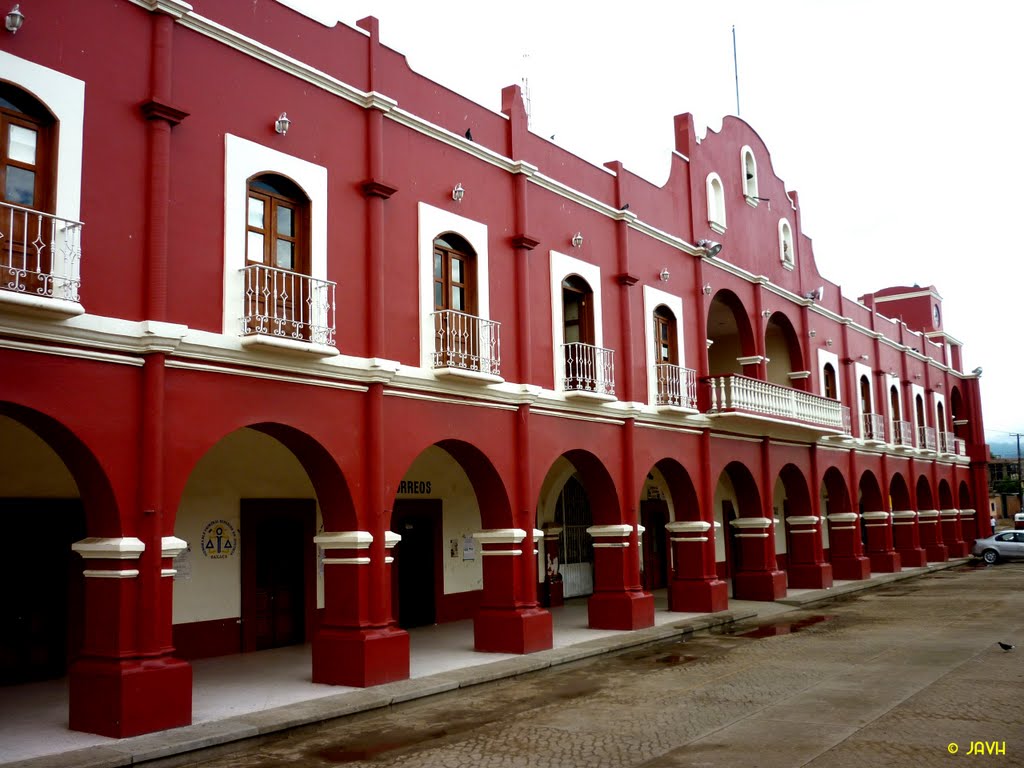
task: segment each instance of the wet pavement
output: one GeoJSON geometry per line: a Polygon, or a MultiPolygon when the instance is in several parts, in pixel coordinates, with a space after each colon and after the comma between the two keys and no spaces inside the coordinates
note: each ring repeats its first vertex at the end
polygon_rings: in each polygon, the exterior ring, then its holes
{"type": "Polygon", "coordinates": [[[233,746],[231,754],[199,763],[195,754],[178,758],[208,768],[251,768],[357,766],[451,767],[524,766],[536,767],[807,766],[818,768],[873,766],[945,766],[962,759],[973,765],[1024,765],[1024,563],[982,568],[962,567],[757,622],[743,622],[708,632],[436,696],[233,746]],[[971,754],[973,741],[985,745],[991,754],[971,754]],[[996,641],[1016,643],[1017,651],[1003,653],[996,641]]]}

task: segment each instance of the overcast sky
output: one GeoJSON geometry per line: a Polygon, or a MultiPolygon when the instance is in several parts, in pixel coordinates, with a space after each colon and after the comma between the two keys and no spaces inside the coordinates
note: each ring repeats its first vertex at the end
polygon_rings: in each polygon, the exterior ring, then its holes
{"type": "Polygon", "coordinates": [[[614,159],[658,185],[667,181],[672,143],[672,115],[692,111],[700,133],[737,111],[731,27],[736,27],[741,115],[764,138],[777,174],[800,195],[804,233],[812,238],[818,269],[850,298],[890,285],[934,285],[943,298],[944,328],[964,343],[965,370],[983,366],[982,391],[988,440],[1007,441],[1011,432],[1024,432],[1021,295],[1024,290],[1019,208],[1024,204],[1020,46],[1024,31],[1024,11],[1015,3],[978,0],[969,3],[818,0],[608,3],[524,0],[514,3],[371,0],[281,0],[350,25],[368,14],[380,18],[382,42],[406,55],[413,69],[497,112],[501,87],[528,79],[532,104],[531,129],[596,165],[614,159]]]}

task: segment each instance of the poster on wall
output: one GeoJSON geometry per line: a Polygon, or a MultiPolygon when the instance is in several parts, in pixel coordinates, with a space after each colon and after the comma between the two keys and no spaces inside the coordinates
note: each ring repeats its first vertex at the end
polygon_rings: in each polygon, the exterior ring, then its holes
{"type": "Polygon", "coordinates": [[[470,535],[463,535],[462,556],[463,561],[470,561],[475,560],[475,539],[470,535]]]}
{"type": "Polygon", "coordinates": [[[174,558],[172,566],[175,571],[173,579],[177,581],[191,581],[192,575],[191,546],[188,546],[183,550],[174,558]]]}
{"type": "Polygon", "coordinates": [[[225,559],[231,557],[238,548],[238,537],[235,529],[230,522],[222,519],[211,521],[205,526],[201,538],[201,550],[204,556],[211,559],[225,559]]]}

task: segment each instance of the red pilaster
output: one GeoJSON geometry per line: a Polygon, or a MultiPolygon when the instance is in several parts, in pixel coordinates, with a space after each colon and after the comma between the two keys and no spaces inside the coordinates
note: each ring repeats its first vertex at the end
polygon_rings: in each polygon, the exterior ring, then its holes
{"type": "Polygon", "coordinates": [[[911,510],[893,510],[892,515],[892,526],[894,547],[900,558],[902,567],[908,568],[915,567],[921,567],[927,564],[927,558],[925,550],[921,547],[921,543],[917,513],[911,510]]]}
{"type": "Polygon", "coordinates": [[[785,597],[787,584],[786,573],[777,569],[773,534],[774,522],[772,518],[758,517],[742,517],[731,521],[730,525],[734,528],[733,536],[738,543],[740,568],[732,574],[734,598],[759,601],[772,601],[785,597]]]}
{"type": "Polygon", "coordinates": [[[976,509],[960,509],[961,535],[968,549],[968,553],[971,546],[974,540],[983,536],[979,531],[978,521],[976,518],[976,509]]]}
{"type": "Polygon", "coordinates": [[[787,581],[789,587],[805,589],[826,589],[831,587],[833,582],[833,569],[831,564],[824,562],[823,551],[821,545],[820,518],[813,515],[790,515],[785,517],[785,523],[789,528],[789,547],[787,565],[787,581]]]}
{"type": "MultiPolygon", "coordinates": [[[[371,620],[372,583],[375,573],[371,565],[373,556],[382,556],[385,576],[389,575],[390,558],[385,554],[401,537],[388,531],[380,547],[372,548],[374,535],[365,531],[327,532],[315,537],[314,541],[324,549],[324,617],[312,643],[312,678],[314,683],[365,687],[409,678],[409,640],[406,632],[385,622],[371,620]]],[[[390,586],[386,578],[381,590],[390,586]]]]}
{"type": "Polygon", "coordinates": [[[867,545],[867,554],[870,561],[870,571],[885,573],[897,572],[901,570],[901,557],[895,550],[893,546],[893,536],[892,519],[887,511],[867,511],[862,514],[862,524],[866,533],[867,545]]]}
{"type": "Polygon", "coordinates": [[[611,629],[630,630],[654,626],[654,596],[644,592],[639,585],[639,571],[635,559],[629,551],[636,540],[636,533],[633,526],[624,524],[617,525],[593,526],[586,530],[594,539],[594,593],[588,601],[589,627],[599,629],[611,629]]]}
{"type": "Polygon", "coordinates": [[[842,580],[862,580],[870,577],[871,569],[871,560],[863,555],[859,515],[854,512],[829,513],[827,523],[829,527],[830,555],[834,578],[842,580]]]}
{"type": "Polygon", "coordinates": [[[943,541],[951,558],[959,558],[966,557],[969,553],[969,547],[964,538],[961,527],[960,510],[954,509],[939,510],[941,528],[943,541]]]}
{"type": "Polygon", "coordinates": [[[523,529],[493,529],[475,533],[474,537],[480,544],[483,571],[484,593],[481,607],[474,619],[474,647],[478,651],[522,654],[549,649],[553,646],[552,621],[550,612],[536,606],[533,600],[523,600],[521,594],[521,574],[528,559],[535,558],[531,537],[523,529]]]}
{"type": "Polygon", "coordinates": [[[671,611],[706,613],[726,610],[728,606],[728,584],[717,577],[715,565],[713,540],[710,534],[712,523],[705,521],[675,521],[667,524],[665,529],[669,532],[673,566],[669,586],[669,605],[671,611]]]}
{"type": "Polygon", "coordinates": [[[918,510],[918,519],[920,543],[924,547],[928,562],[946,562],[949,558],[948,550],[943,541],[938,510],[918,510]]]}

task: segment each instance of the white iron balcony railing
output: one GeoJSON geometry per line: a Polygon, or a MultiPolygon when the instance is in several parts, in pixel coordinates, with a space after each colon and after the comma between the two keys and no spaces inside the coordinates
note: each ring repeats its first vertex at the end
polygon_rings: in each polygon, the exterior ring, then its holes
{"type": "Polygon", "coordinates": [[[709,379],[711,394],[710,412],[744,411],[803,422],[832,430],[849,432],[848,409],[844,420],[844,407],[836,400],[741,375],[729,375],[709,379]]]}
{"type": "Polygon", "coordinates": [[[657,397],[656,404],[660,406],[671,406],[692,409],[697,409],[696,372],[692,369],[666,363],[655,364],[657,384],[657,397]]]}
{"type": "Polygon", "coordinates": [[[492,375],[500,375],[500,323],[454,310],[441,310],[433,313],[435,343],[433,357],[433,368],[455,368],[492,375]]]}
{"type": "Polygon", "coordinates": [[[938,433],[941,452],[950,454],[955,453],[955,437],[954,433],[945,431],[940,431],[938,433]]]}
{"type": "Polygon", "coordinates": [[[959,456],[967,456],[966,445],[966,440],[958,438],[954,438],[955,454],[959,456]]]}
{"type": "Polygon", "coordinates": [[[281,269],[257,264],[244,267],[245,288],[242,327],[242,335],[261,335],[334,347],[336,302],[335,295],[336,283],[281,269]]]}
{"type": "Polygon", "coordinates": [[[852,424],[851,411],[849,407],[844,405],[845,406],[841,406],[843,428],[843,433],[846,435],[852,435],[852,424]]]}
{"type": "Polygon", "coordinates": [[[591,392],[599,395],[614,396],[614,354],[613,350],[579,342],[563,343],[565,367],[563,383],[563,390],[570,391],[591,392]]]}
{"type": "Polygon", "coordinates": [[[862,415],[863,438],[870,440],[884,441],[884,419],[882,415],[871,413],[866,413],[862,415]]]}
{"type": "Polygon", "coordinates": [[[892,423],[893,429],[893,440],[894,444],[907,447],[913,447],[913,433],[911,425],[909,422],[897,419],[893,419],[892,423]]]}
{"type": "Polygon", "coordinates": [[[930,451],[936,451],[936,429],[931,427],[923,426],[918,428],[918,448],[923,448],[930,451]]]}
{"type": "Polygon", "coordinates": [[[0,202],[0,289],[19,293],[78,302],[79,298],[82,223],[50,214],[0,202]]]}

